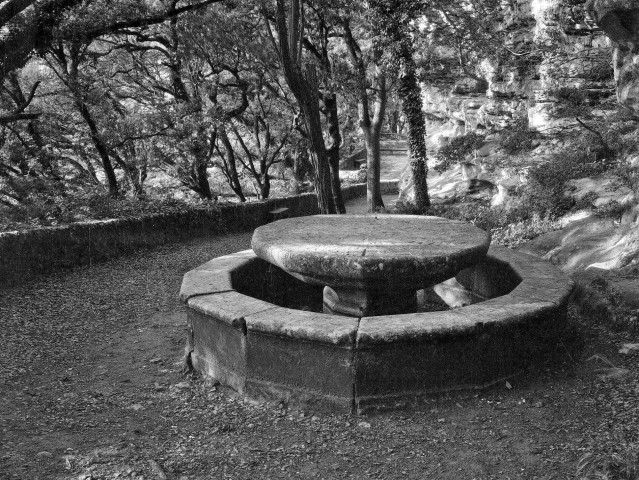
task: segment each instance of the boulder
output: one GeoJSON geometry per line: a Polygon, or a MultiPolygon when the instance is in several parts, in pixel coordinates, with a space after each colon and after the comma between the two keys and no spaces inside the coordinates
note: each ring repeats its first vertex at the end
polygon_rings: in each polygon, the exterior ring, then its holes
{"type": "Polygon", "coordinates": [[[588,269],[615,270],[633,267],[639,265],[639,225],[635,223],[618,223],[611,219],[605,219],[594,217],[590,217],[571,223],[564,229],[542,235],[527,243],[522,250],[535,254],[551,261],[567,273],[572,273],[588,269]]]}
{"type": "Polygon", "coordinates": [[[634,0],[589,0],[586,5],[586,9],[597,24],[612,41],[614,46],[613,61],[618,101],[636,112],[639,112],[639,54],[636,49],[639,44],[639,4],[634,0]]]}
{"type": "Polygon", "coordinates": [[[595,207],[601,207],[613,201],[623,205],[630,205],[635,201],[635,196],[632,190],[621,182],[619,178],[604,175],[602,176],[581,178],[568,181],[566,185],[568,189],[567,194],[573,196],[576,200],[581,200],[587,195],[592,194],[596,195],[591,203],[595,207]]]}

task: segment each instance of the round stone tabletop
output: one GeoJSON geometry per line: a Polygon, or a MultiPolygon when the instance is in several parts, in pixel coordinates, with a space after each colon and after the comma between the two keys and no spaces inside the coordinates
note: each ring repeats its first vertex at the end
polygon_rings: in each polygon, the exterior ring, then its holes
{"type": "Polygon", "coordinates": [[[281,220],[256,228],[252,240],[252,247],[257,256],[279,267],[305,282],[321,285],[362,289],[390,288],[397,289],[418,289],[452,278],[461,270],[480,262],[485,256],[490,244],[489,234],[471,224],[437,217],[405,215],[318,215],[281,220]]]}

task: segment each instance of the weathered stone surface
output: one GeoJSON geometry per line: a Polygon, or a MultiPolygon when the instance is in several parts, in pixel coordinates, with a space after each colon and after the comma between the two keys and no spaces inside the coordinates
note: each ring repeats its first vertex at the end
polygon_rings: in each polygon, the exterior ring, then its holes
{"type": "Polygon", "coordinates": [[[463,285],[455,278],[453,278],[432,287],[433,292],[447,305],[452,308],[457,308],[469,305],[485,299],[463,285]]]}
{"type": "MultiPolygon", "coordinates": [[[[357,348],[355,359],[355,399],[356,409],[361,412],[377,408],[392,408],[414,402],[421,397],[452,390],[482,388],[500,382],[548,356],[565,321],[565,309],[553,309],[543,316],[531,318],[532,321],[476,324],[470,329],[461,327],[453,335],[427,341],[405,343],[400,341],[368,348],[357,348]]],[[[472,310],[479,305],[465,307],[472,310]]]]}
{"type": "Polygon", "coordinates": [[[179,296],[180,300],[185,302],[190,298],[197,296],[233,290],[230,273],[226,270],[203,270],[197,269],[188,272],[184,276],[179,296]]]}
{"type": "Polygon", "coordinates": [[[617,224],[611,219],[587,218],[571,224],[562,230],[548,233],[536,238],[525,245],[525,250],[551,261],[560,267],[564,272],[572,273],[590,268],[597,268],[605,270],[612,270],[639,264],[639,230],[636,223],[617,224]]]}
{"type": "Polygon", "coordinates": [[[324,312],[352,316],[394,314],[415,310],[416,305],[415,290],[449,279],[464,268],[476,263],[484,257],[491,239],[487,233],[469,224],[435,217],[396,215],[390,216],[364,215],[350,216],[322,216],[285,220],[261,227],[255,231],[252,242],[253,249],[259,257],[281,268],[302,281],[312,284],[326,285],[324,292],[324,312]]]}
{"type": "Polygon", "coordinates": [[[585,6],[598,25],[614,43],[613,61],[618,101],[639,113],[639,55],[636,50],[639,43],[639,6],[635,0],[589,0],[585,6]]]}
{"type": "MultiPolygon", "coordinates": [[[[456,280],[466,288],[500,296],[469,306],[447,311],[355,318],[342,317],[284,308],[232,291],[192,297],[188,300],[190,329],[188,350],[195,368],[244,394],[258,398],[319,409],[359,410],[405,404],[423,395],[463,388],[480,388],[513,375],[535,362],[546,359],[565,323],[565,305],[572,285],[555,267],[537,258],[499,247],[492,247],[484,261],[459,273],[456,280]]],[[[282,271],[265,269],[264,261],[243,253],[238,255],[239,265],[227,258],[228,272],[241,272],[234,279],[244,281],[251,278],[251,267],[258,273],[257,279],[269,274],[282,275],[282,271]]],[[[219,270],[202,270],[217,276],[219,270]]]]}
{"type": "Polygon", "coordinates": [[[355,318],[348,318],[320,313],[278,307],[268,310],[244,316],[248,332],[256,332],[302,340],[348,347],[353,346],[359,321],[355,318]]]}
{"type": "Polygon", "coordinates": [[[230,387],[239,392],[243,392],[246,378],[246,338],[242,322],[230,323],[194,310],[190,307],[187,314],[191,341],[190,350],[190,358],[195,369],[206,376],[216,379],[221,383],[230,387]]]}
{"type": "Polygon", "coordinates": [[[434,217],[401,215],[386,216],[366,215],[323,215],[319,216],[291,219],[277,222],[256,229],[252,242],[253,249],[259,257],[310,283],[333,286],[365,288],[388,284],[400,288],[420,287],[434,284],[452,277],[460,270],[481,260],[488,249],[490,238],[487,233],[467,223],[434,217]]]}
{"type": "Polygon", "coordinates": [[[330,314],[357,317],[369,315],[389,315],[415,311],[417,306],[416,289],[401,289],[393,288],[393,284],[380,282],[376,287],[368,290],[325,286],[323,292],[323,311],[330,314]]]}
{"type": "Polygon", "coordinates": [[[301,341],[293,337],[276,335],[249,330],[247,338],[247,376],[249,389],[254,389],[259,385],[269,384],[271,394],[277,392],[279,399],[288,403],[302,394],[308,398],[334,397],[330,400],[340,405],[347,404],[351,409],[354,376],[352,343],[346,347],[311,341],[301,341]]]}
{"type": "Polygon", "coordinates": [[[180,300],[185,302],[190,298],[196,296],[223,292],[233,290],[232,281],[232,276],[234,271],[246,264],[247,260],[255,259],[256,257],[252,250],[246,250],[230,255],[222,256],[209,261],[190,271],[184,276],[179,296],[180,300]]]}
{"type": "Polygon", "coordinates": [[[246,296],[234,291],[228,291],[215,294],[198,296],[192,298],[188,300],[188,307],[198,312],[234,326],[245,325],[245,317],[252,314],[276,308],[274,305],[255,298],[246,296]]]}
{"type": "Polygon", "coordinates": [[[622,354],[628,354],[635,353],[639,352],[639,343],[624,343],[620,349],[619,348],[619,353],[622,354]]]}
{"type": "Polygon", "coordinates": [[[566,193],[578,200],[582,199],[587,195],[594,193],[595,197],[592,201],[593,207],[601,207],[611,202],[616,202],[620,205],[631,205],[635,200],[635,193],[617,177],[609,176],[599,176],[597,177],[588,177],[579,179],[571,180],[566,183],[567,191],[566,193]]]}

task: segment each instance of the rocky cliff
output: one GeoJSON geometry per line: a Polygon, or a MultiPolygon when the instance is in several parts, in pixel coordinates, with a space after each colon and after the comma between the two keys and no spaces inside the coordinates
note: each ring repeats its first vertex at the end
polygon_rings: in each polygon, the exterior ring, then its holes
{"type": "Polygon", "coordinates": [[[477,67],[477,74],[484,78],[488,87],[485,93],[468,93],[468,80],[462,77],[444,86],[424,83],[424,110],[432,116],[463,128],[455,132],[504,128],[518,115],[527,115],[532,127],[543,130],[555,124],[556,90],[567,87],[582,89],[589,98],[597,99],[614,94],[612,83],[611,42],[586,11],[585,0],[503,0],[501,4],[502,14],[499,22],[492,27],[496,34],[500,34],[512,56],[508,62],[495,58],[485,58],[477,67]]]}
{"type": "MultiPolygon", "coordinates": [[[[563,114],[561,94],[574,89],[580,92],[585,102],[595,105],[614,99],[615,89],[613,78],[613,44],[615,52],[622,50],[615,38],[620,38],[624,46],[630,41],[627,28],[611,40],[607,34],[608,25],[617,25],[610,13],[610,3],[637,3],[631,0],[596,0],[586,4],[586,0],[501,0],[497,21],[490,27],[504,42],[506,55],[482,59],[476,66],[476,74],[485,80],[486,90],[480,92],[472,88],[472,82],[452,70],[450,82],[423,82],[424,109],[429,120],[428,141],[431,168],[436,162],[432,158],[438,149],[447,144],[452,138],[472,132],[484,134],[488,142],[473,158],[460,159],[460,165],[442,175],[429,174],[433,196],[445,198],[461,193],[476,180],[481,180],[486,195],[496,204],[503,203],[506,191],[514,181],[525,181],[526,166],[518,158],[515,163],[496,147],[504,130],[510,128],[519,118],[526,117],[529,127],[537,131],[542,139],[527,156],[528,165],[544,160],[564,144],[561,138],[551,138],[556,134],[576,126],[575,117],[563,114]],[[607,19],[603,26],[598,23],[599,14],[607,19]]],[[[631,59],[616,54],[615,77],[626,78],[631,59]]],[[[411,200],[412,182],[406,171],[401,182],[400,199],[411,200]]],[[[620,96],[629,104],[639,99],[620,87],[620,96]]],[[[618,85],[636,82],[636,76],[630,81],[617,81],[618,85]]],[[[631,87],[627,91],[639,91],[639,88],[631,87]]],[[[618,20],[624,15],[615,14],[618,20]]]]}

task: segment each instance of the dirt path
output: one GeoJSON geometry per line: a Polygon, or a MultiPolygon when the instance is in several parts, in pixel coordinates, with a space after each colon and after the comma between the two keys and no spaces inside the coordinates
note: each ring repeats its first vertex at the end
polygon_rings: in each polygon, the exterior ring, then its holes
{"type": "Polygon", "coordinates": [[[586,346],[573,361],[563,353],[563,364],[510,382],[487,391],[431,400],[414,410],[363,417],[292,411],[245,402],[199,379],[187,378],[179,373],[185,330],[185,314],[176,297],[183,273],[212,257],[247,248],[251,234],[242,234],[172,246],[59,275],[43,277],[24,286],[0,292],[0,479],[218,479],[290,478],[471,479],[573,479],[577,460],[587,451],[605,448],[622,439],[636,441],[639,412],[635,389],[639,375],[639,357],[617,355],[611,335],[586,328],[586,346]],[[580,360],[595,353],[601,354],[628,370],[619,380],[597,380],[597,362],[580,360]]]}

